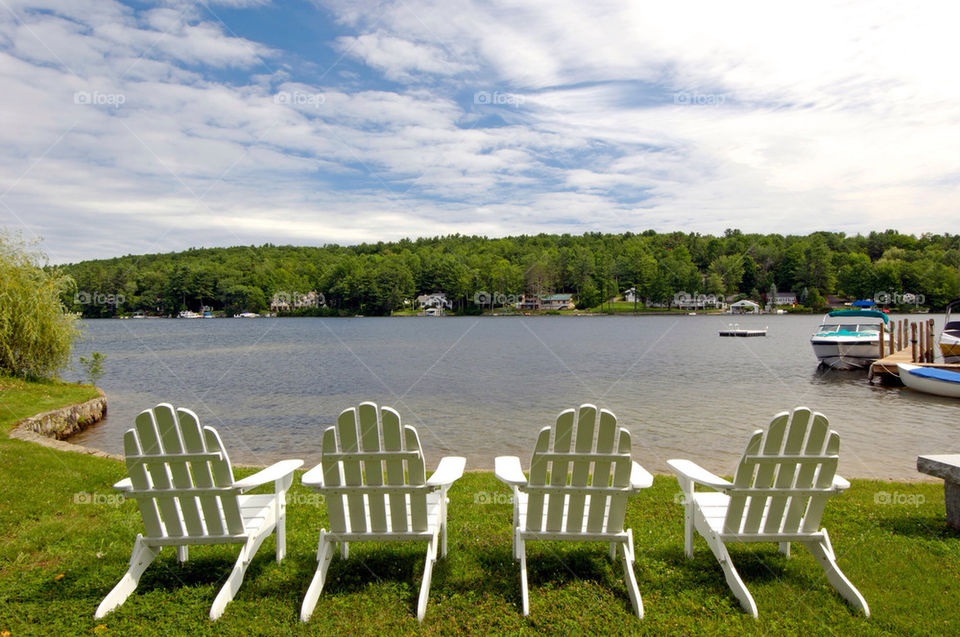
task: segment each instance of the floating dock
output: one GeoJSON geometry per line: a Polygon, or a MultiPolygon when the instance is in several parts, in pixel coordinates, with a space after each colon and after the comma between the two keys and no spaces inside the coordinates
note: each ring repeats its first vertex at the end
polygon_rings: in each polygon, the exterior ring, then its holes
{"type": "Polygon", "coordinates": [[[719,330],[719,336],[724,337],[753,337],[766,336],[767,331],[766,329],[760,330],[736,329],[719,330]]]}

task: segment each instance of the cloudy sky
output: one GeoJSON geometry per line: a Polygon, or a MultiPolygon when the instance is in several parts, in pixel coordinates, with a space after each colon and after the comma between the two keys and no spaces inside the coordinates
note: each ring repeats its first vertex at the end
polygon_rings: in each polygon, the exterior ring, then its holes
{"type": "Polygon", "coordinates": [[[495,235],[548,232],[675,230],[716,234],[734,226],[748,232],[805,233],[820,229],[853,233],[894,228],[907,232],[956,232],[960,171],[960,38],[954,37],[960,11],[956,3],[754,2],[719,3],[409,0],[395,2],[327,1],[118,2],[111,0],[0,1],[0,226],[39,238],[53,263],[106,256],[254,243],[342,244],[452,233],[495,235]]]}

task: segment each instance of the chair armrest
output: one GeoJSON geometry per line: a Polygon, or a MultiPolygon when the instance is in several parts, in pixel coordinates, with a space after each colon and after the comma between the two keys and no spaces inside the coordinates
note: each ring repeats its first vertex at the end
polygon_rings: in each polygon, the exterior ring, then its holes
{"type": "Polygon", "coordinates": [[[127,477],[116,483],[113,486],[114,489],[125,491],[129,491],[133,489],[131,478],[127,477]]]}
{"type": "Polygon", "coordinates": [[[850,482],[838,475],[834,475],[833,482],[832,486],[835,491],[842,491],[850,487],[850,482]]]}
{"type": "Polygon", "coordinates": [[[270,482],[280,480],[287,476],[292,475],[293,471],[302,466],[303,461],[299,459],[291,459],[278,462],[266,468],[251,476],[235,481],[233,486],[242,492],[270,482]]]}
{"type": "Polygon", "coordinates": [[[322,464],[318,464],[301,476],[301,483],[305,486],[315,488],[324,488],[323,469],[322,464]]]}
{"type": "Polygon", "coordinates": [[[634,489],[644,489],[652,486],[653,482],[653,476],[641,466],[633,460],[632,465],[630,480],[631,487],[634,489]]]}
{"type": "Polygon", "coordinates": [[[734,486],[731,482],[719,477],[704,469],[695,463],[685,459],[671,459],[666,462],[675,472],[679,478],[684,478],[695,483],[721,491],[723,491],[734,486]]]}
{"type": "Polygon", "coordinates": [[[466,459],[463,457],[456,457],[452,456],[442,458],[436,470],[427,481],[427,485],[432,486],[449,486],[462,476],[465,467],[466,459]]]}
{"type": "Polygon", "coordinates": [[[503,482],[514,487],[527,485],[527,479],[523,473],[521,466],[519,457],[513,456],[501,456],[495,458],[495,476],[503,482]]]}

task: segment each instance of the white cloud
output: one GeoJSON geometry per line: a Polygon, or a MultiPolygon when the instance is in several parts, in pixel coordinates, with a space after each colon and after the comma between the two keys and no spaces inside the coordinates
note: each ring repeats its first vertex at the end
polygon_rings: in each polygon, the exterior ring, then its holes
{"type": "Polygon", "coordinates": [[[866,6],[817,2],[790,9],[768,3],[672,5],[617,2],[479,3],[465,2],[325,3],[341,31],[316,47],[352,62],[320,65],[319,79],[303,74],[287,52],[238,35],[192,2],[136,11],[113,1],[50,2],[7,2],[11,10],[0,16],[0,91],[4,96],[4,125],[0,130],[0,223],[45,235],[53,260],[243,242],[348,243],[452,232],[488,234],[644,229],[720,232],[725,228],[790,233],[829,229],[853,232],[896,227],[909,232],[950,231],[957,201],[960,89],[951,67],[960,47],[950,32],[958,10],[947,4],[921,11],[889,2],[866,6]],[[517,97],[519,104],[473,104],[478,91],[517,97]]]}

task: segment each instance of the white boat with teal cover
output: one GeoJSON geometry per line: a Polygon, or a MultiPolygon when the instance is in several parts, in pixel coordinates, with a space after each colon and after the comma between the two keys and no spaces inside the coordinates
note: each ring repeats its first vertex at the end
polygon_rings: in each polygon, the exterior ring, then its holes
{"type": "Polygon", "coordinates": [[[889,319],[885,313],[875,310],[858,309],[854,310],[838,310],[830,312],[825,316],[823,323],[811,337],[811,342],[814,352],[821,364],[836,369],[855,369],[868,367],[879,355],[880,327],[888,323],[889,319]]]}
{"type": "Polygon", "coordinates": [[[903,363],[898,363],[899,377],[906,387],[921,392],[947,397],[960,398],[960,372],[936,368],[903,363]]]}
{"type": "Polygon", "coordinates": [[[939,339],[939,346],[945,363],[960,363],[960,320],[956,320],[952,317],[953,312],[960,312],[960,298],[947,305],[946,312],[945,324],[939,339]]]}

